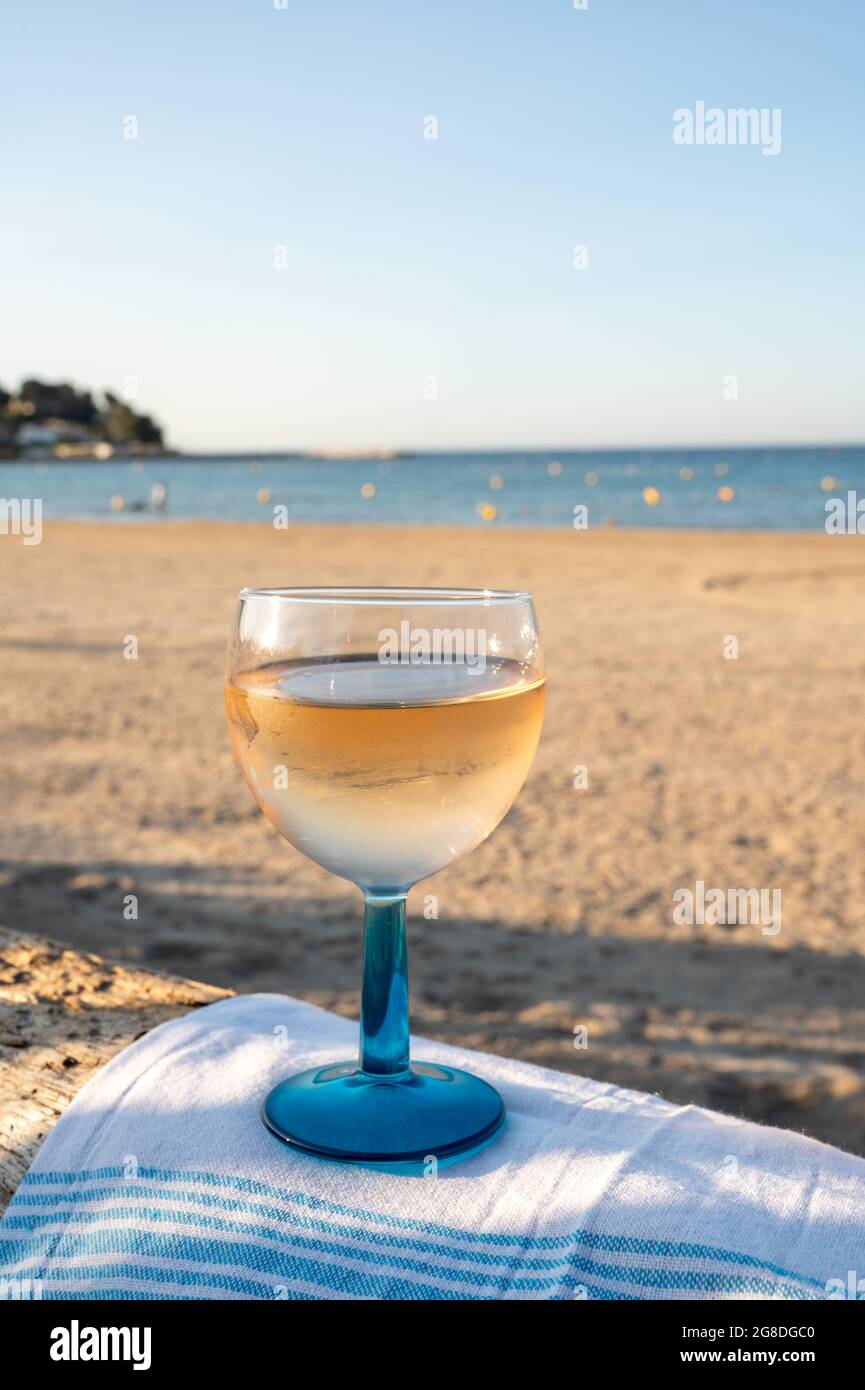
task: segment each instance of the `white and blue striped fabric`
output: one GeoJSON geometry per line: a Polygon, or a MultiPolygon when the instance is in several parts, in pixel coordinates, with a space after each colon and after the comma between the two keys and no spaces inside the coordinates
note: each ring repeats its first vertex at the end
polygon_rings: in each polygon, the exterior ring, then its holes
{"type": "Polygon", "coordinates": [[[263,1130],[258,1111],[262,1095],[273,1083],[296,1070],[352,1056],[356,1025],[288,997],[235,997],[163,1025],[121,1053],[85,1087],[48,1137],[0,1224],[0,1284],[27,1281],[46,1299],[696,1299],[707,1298],[820,1299],[865,1278],[865,1161],[798,1135],[505,1059],[417,1041],[414,1055],[479,1072],[503,1092],[511,1118],[503,1135],[479,1155],[431,1174],[401,1174],[319,1161],[290,1150],[263,1130]]]}

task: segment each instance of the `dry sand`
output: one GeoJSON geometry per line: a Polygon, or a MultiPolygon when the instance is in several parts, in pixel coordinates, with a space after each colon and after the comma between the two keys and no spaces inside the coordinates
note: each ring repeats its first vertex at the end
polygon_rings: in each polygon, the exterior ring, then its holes
{"type": "Polygon", "coordinates": [[[283,843],[253,805],[230,755],[222,708],[222,661],[236,593],[241,584],[382,583],[490,585],[533,589],[547,647],[549,702],[544,736],[531,778],[505,823],[484,846],[410,896],[414,1031],[803,1130],[857,1152],[865,1152],[865,857],[863,839],[865,540],[816,536],[604,532],[572,533],[303,526],[285,532],[260,525],[168,524],[49,524],[40,547],[0,536],[3,758],[1,921],[9,928],[43,933],[103,953],[243,990],[282,990],[355,1015],[359,974],[359,896],[283,843]],[[711,886],[780,889],[783,926],[770,938],[756,926],[676,926],[671,894],[700,880],[711,886]],[[423,894],[437,894],[439,920],[423,920],[423,894]],[[124,894],[139,896],[139,920],[123,920],[124,894]],[[588,766],[588,790],[572,787],[575,765],[588,766]],[[738,637],[739,660],[723,659],[724,638],[738,637]],[[123,659],[123,640],[138,637],[139,659],[123,659]],[[573,1048],[575,1025],[588,1027],[588,1049],[573,1048]]]}

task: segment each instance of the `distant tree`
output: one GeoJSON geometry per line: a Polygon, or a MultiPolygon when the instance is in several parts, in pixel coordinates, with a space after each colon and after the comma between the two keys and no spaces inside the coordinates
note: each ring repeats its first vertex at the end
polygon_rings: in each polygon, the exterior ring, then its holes
{"type": "Polygon", "coordinates": [[[11,447],[20,422],[19,418],[9,409],[13,396],[0,385],[0,444],[6,448],[11,447]]]}
{"type": "Polygon", "coordinates": [[[104,432],[108,440],[115,444],[124,444],[133,442],[135,438],[135,413],[128,404],[111,397],[106,392],[106,401],[108,408],[103,417],[103,424],[104,432]]]}
{"type": "Polygon", "coordinates": [[[121,445],[134,443],[163,445],[162,430],[149,415],[139,415],[129,404],[118,399],[112,392],[105,391],[106,409],[103,416],[103,428],[107,439],[112,443],[121,445]]]}
{"type": "Polygon", "coordinates": [[[0,449],[8,453],[12,448],[16,425],[14,418],[9,415],[7,407],[11,398],[9,393],[0,385],[0,449]]]}
{"type": "Polygon", "coordinates": [[[22,384],[18,394],[20,399],[30,402],[34,408],[31,419],[37,421],[48,418],[58,418],[88,427],[97,423],[98,411],[91,393],[87,391],[79,392],[69,383],[48,383],[33,379],[27,379],[22,384]]]}
{"type": "Polygon", "coordinates": [[[162,447],[164,442],[162,430],[149,415],[143,414],[137,416],[137,439],[138,443],[156,445],[162,447]]]}

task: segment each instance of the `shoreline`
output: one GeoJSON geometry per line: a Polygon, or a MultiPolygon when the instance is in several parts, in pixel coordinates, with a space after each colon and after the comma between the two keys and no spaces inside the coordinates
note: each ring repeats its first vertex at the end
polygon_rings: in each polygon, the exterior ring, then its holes
{"type": "MultiPolygon", "coordinates": [[[[714,540],[723,538],[806,539],[839,540],[838,536],[831,535],[822,527],[809,530],[661,525],[629,525],[617,522],[609,522],[578,529],[569,526],[479,522],[361,521],[291,519],[285,527],[275,527],[273,522],[260,519],[170,516],[163,513],[147,515],[141,512],[110,512],[102,516],[66,517],[43,517],[43,528],[64,526],[81,527],[114,524],[126,530],[139,526],[145,532],[155,526],[178,527],[204,527],[256,529],[281,535],[290,535],[302,530],[316,529],[349,531],[418,532],[426,535],[433,531],[494,535],[524,536],[528,534],[546,537],[555,536],[580,537],[573,544],[584,544],[586,537],[604,535],[658,535],[670,538],[684,536],[714,540]]],[[[863,534],[841,536],[846,541],[865,540],[863,534]]]]}

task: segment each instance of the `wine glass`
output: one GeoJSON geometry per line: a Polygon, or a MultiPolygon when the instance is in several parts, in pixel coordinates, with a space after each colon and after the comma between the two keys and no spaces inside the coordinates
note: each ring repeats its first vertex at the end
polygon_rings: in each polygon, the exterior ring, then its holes
{"type": "Polygon", "coordinates": [[[407,890],[479,845],[505,816],[526,778],[539,740],[544,708],[543,654],[529,593],[468,589],[248,588],[241,591],[227,658],[226,707],[234,751],[250,790],[264,814],[291,844],[326,869],[357,884],[364,896],[364,937],[359,1059],[314,1068],[280,1082],[265,1099],[261,1115],[273,1134],[304,1151],[343,1161],[392,1165],[474,1152],[499,1132],[506,1114],[502,1099],[488,1083],[460,1069],[410,1061],[405,911],[407,890]]]}

